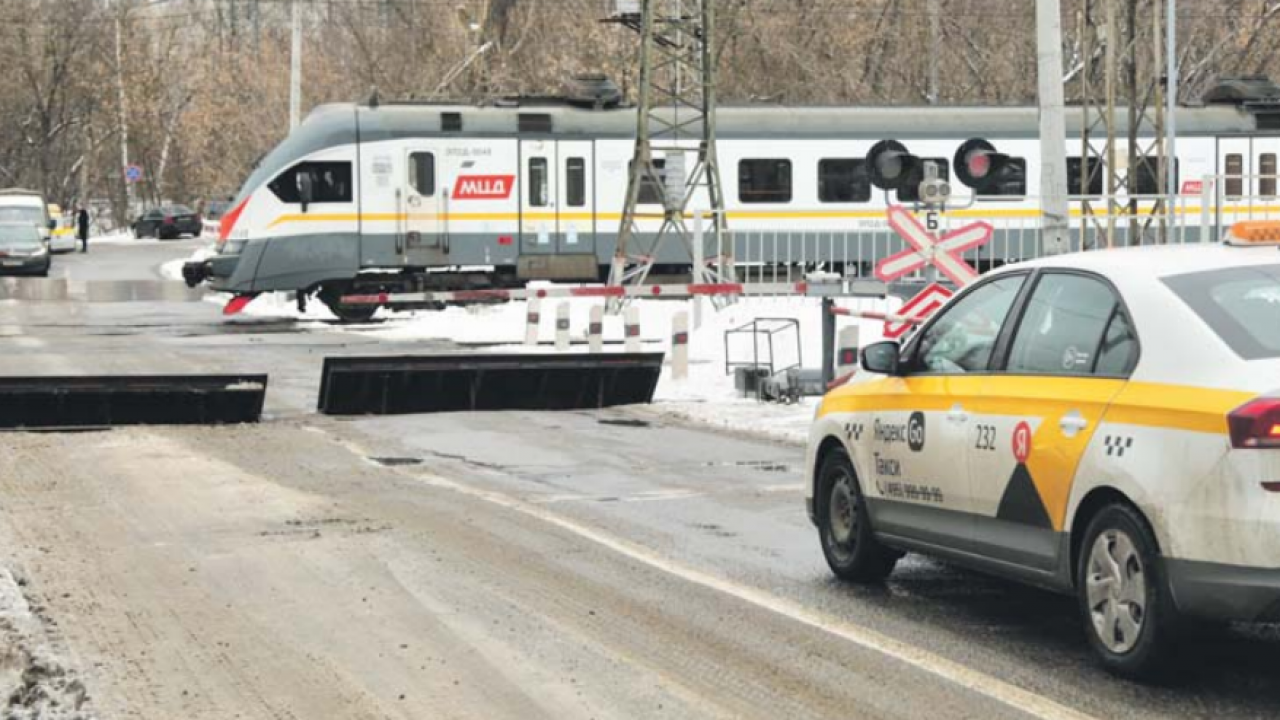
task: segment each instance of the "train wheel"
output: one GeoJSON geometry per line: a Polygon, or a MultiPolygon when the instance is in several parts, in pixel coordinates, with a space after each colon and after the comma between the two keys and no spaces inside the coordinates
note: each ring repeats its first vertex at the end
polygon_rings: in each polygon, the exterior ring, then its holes
{"type": "Polygon", "coordinates": [[[370,321],[378,310],[378,305],[346,305],[341,302],[341,298],[349,287],[345,284],[340,285],[325,285],[320,288],[317,296],[342,323],[361,323],[370,321]]]}

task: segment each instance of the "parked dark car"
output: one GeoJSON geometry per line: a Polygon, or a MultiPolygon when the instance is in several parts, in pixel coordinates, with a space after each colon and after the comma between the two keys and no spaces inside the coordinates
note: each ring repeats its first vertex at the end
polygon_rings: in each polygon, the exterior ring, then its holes
{"type": "Polygon", "coordinates": [[[31,275],[47,277],[51,266],[49,248],[38,227],[27,222],[0,223],[0,274],[31,275]]]}
{"type": "Polygon", "coordinates": [[[136,219],[131,228],[135,238],[154,238],[162,240],[176,239],[183,235],[199,237],[202,231],[202,221],[199,215],[188,207],[181,205],[166,205],[152,209],[136,219]]]}

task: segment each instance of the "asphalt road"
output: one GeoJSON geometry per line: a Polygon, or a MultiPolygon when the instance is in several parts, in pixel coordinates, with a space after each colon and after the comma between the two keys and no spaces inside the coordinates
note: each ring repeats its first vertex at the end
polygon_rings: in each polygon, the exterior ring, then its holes
{"type": "MultiPolygon", "coordinates": [[[[321,361],[326,355],[458,351],[440,342],[379,343],[356,332],[286,319],[224,320],[215,305],[160,279],[159,265],[192,252],[191,242],[94,246],[88,255],[57,256],[51,281],[0,281],[0,375],[132,372],[271,372],[266,419],[260,425],[222,428],[120,428],[95,433],[0,433],[0,564],[17,572],[48,638],[100,717],[181,718],[723,718],[1280,717],[1280,633],[1269,627],[1215,627],[1189,649],[1176,679],[1160,687],[1114,680],[1092,665],[1071,600],[911,556],[881,588],[844,587],[830,577],[801,506],[801,449],[674,423],[644,408],[600,412],[451,414],[343,420],[313,413],[321,361]]],[[[15,657],[0,650],[0,681],[15,657]]]]}

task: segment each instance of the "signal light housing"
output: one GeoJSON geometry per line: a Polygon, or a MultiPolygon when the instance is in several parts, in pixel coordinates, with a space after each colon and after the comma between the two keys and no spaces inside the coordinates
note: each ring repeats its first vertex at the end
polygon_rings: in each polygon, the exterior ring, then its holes
{"type": "Polygon", "coordinates": [[[984,190],[990,187],[1001,174],[1002,170],[1009,165],[1011,159],[1008,155],[998,152],[993,144],[982,138],[972,138],[961,145],[956,152],[953,163],[956,175],[966,186],[978,190],[984,190]]]}
{"type": "Polygon", "coordinates": [[[867,155],[866,159],[872,184],[883,190],[893,191],[902,189],[917,171],[922,160],[909,152],[905,145],[895,140],[883,140],[872,146],[867,155]]]}
{"type": "Polygon", "coordinates": [[[1228,416],[1229,432],[1233,448],[1246,449],[1280,448],[1280,398],[1258,398],[1231,412],[1228,416]]]}

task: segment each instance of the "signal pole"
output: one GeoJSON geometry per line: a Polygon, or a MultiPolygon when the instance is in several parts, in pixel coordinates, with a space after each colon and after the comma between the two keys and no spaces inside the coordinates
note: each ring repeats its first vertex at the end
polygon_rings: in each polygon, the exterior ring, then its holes
{"type": "Polygon", "coordinates": [[[716,82],[715,21],[714,0],[617,0],[615,14],[607,20],[637,31],[640,37],[639,102],[635,145],[617,245],[611,267],[609,285],[642,284],[656,262],[667,239],[674,237],[683,244],[690,258],[711,257],[719,259],[719,271],[706,264],[693,267],[691,282],[718,282],[733,265],[733,247],[728,235],[723,192],[716,148],[716,82]],[[686,221],[686,215],[695,210],[702,211],[708,223],[705,235],[716,247],[713,255],[694,251],[695,234],[686,221]],[[639,219],[661,217],[657,234],[641,233],[639,219]],[[657,213],[641,213],[641,200],[658,204],[657,213]],[[696,199],[707,207],[690,208],[696,199]],[[655,164],[659,159],[664,164],[660,171],[655,164]]]}

